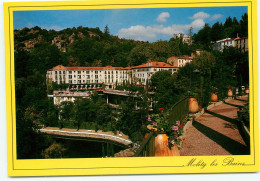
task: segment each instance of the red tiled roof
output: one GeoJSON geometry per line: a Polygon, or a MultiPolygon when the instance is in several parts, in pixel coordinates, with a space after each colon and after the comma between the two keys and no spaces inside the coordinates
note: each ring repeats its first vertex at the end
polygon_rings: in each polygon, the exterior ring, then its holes
{"type": "Polygon", "coordinates": [[[143,64],[138,66],[128,67],[114,67],[110,66],[102,67],[65,67],[61,65],[56,66],[51,69],[49,69],[49,71],[56,70],[130,70],[135,68],[152,67],[169,68],[179,68],[176,66],[172,66],[169,64],[162,62],[155,62],[147,61],[152,64],[150,65],[152,66],[147,66],[147,64],[143,64]]]}
{"type": "Polygon", "coordinates": [[[152,67],[165,68],[179,68],[177,66],[173,66],[164,62],[150,62],[151,64],[151,66],[147,66],[147,64],[144,64],[137,66],[132,67],[133,69],[138,68],[152,67]]]}

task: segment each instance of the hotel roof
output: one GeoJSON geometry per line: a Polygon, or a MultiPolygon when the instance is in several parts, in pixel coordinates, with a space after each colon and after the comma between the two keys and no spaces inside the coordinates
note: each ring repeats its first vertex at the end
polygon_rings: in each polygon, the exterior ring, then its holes
{"type": "Polygon", "coordinates": [[[164,62],[151,62],[149,59],[146,64],[138,65],[140,66],[126,67],[114,67],[110,66],[102,67],[65,67],[62,65],[58,65],[49,70],[49,71],[58,70],[129,70],[139,68],[151,67],[166,68],[179,68],[176,66],[171,66],[171,65],[164,62]]]}
{"type": "Polygon", "coordinates": [[[137,66],[132,67],[133,69],[140,68],[152,67],[163,68],[178,68],[177,66],[173,66],[164,62],[152,62],[148,60],[149,61],[145,64],[144,64],[137,66]]]}

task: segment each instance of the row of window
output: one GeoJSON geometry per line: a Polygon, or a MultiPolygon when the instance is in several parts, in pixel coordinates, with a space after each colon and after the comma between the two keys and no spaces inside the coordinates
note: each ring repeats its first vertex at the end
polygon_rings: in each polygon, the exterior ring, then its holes
{"type": "MultiPolygon", "coordinates": [[[[77,74],[75,73],[80,74],[85,74],[83,73],[89,74],[90,72],[90,71],[85,71],[87,72],[83,71],[74,71],[74,74],[77,74]]],[[[61,73],[66,74],[66,71],[55,71],[55,74],[63,74],[61,73]]],[[[104,71],[105,74],[111,74],[109,73],[114,74],[114,71],[104,71]]],[[[68,71],[68,74],[72,74],[72,71],[68,71]]],[[[98,74],[98,71],[94,71],[95,74],[98,74]]],[[[124,72],[120,72],[120,74],[125,73],[126,73],[125,70],[124,72]]],[[[118,71],[115,71],[115,74],[118,74],[118,71]]],[[[91,73],[93,73],[93,71],[91,71],[91,73]]],[[[100,73],[103,71],[99,71],[100,73]]]]}
{"type": "MultiPolygon", "coordinates": [[[[85,75],[80,76],[82,75],[76,75],[78,76],[74,75],[73,77],[76,78],[77,76],[78,79],[85,78],[85,75]]],[[[120,76],[120,78],[126,79],[128,77],[124,76],[120,76]]],[[[86,79],[90,79],[90,75],[86,75],[86,79]]],[[[95,75],[95,79],[98,79],[100,77],[97,75],[95,75]]],[[[69,75],[68,78],[71,79],[72,79],[72,76],[73,75],[69,75]]],[[[115,79],[118,79],[118,75],[114,76],[117,78],[115,79]]],[[[60,75],[59,77],[60,81],[62,78],[60,75]]],[[[65,74],[63,77],[64,81],[65,79],[65,74]]],[[[114,77],[112,74],[111,78],[113,79],[114,77]]],[[[57,80],[57,76],[55,76],[55,80],[57,80]]],[[[105,80],[107,77],[107,75],[105,75],[105,80]]],[[[109,80],[110,79],[110,75],[108,75],[109,80]]],[[[91,78],[93,78],[93,75],[91,75],[91,78]]]]}

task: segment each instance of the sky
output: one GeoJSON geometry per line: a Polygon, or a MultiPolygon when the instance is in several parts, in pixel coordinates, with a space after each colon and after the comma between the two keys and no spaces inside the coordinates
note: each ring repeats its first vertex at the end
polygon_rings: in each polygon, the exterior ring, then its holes
{"type": "Polygon", "coordinates": [[[242,15],[247,12],[247,7],[240,6],[242,7],[213,7],[179,8],[160,8],[126,9],[108,9],[86,10],[52,10],[30,11],[14,11],[14,29],[21,29],[25,27],[32,28],[30,27],[38,26],[45,29],[53,29],[58,31],[63,29],[81,26],[85,27],[94,28],[98,27],[103,31],[105,26],[108,25],[111,35],[116,35],[120,38],[139,40],[153,42],[159,40],[168,40],[172,37],[174,33],[188,33],[191,26],[193,29],[193,33],[195,33],[205,25],[205,23],[212,25],[218,21],[224,23],[227,17],[236,17],[239,21],[242,15]]]}

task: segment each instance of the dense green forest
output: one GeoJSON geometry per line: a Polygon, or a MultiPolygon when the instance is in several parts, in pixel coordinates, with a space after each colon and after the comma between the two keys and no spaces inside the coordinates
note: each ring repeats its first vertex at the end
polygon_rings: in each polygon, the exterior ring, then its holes
{"type": "MultiPolygon", "coordinates": [[[[98,28],[89,28],[85,27],[69,28],[59,31],[42,29],[38,27],[28,28],[14,31],[15,53],[15,72],[17,139],[17,158],[48,158],[53,156],[47,155],[46,150],[54,147],[60,151],[62,147],[56,145],[51,137],[35,131],[41,123],[47,126],[66,126],[78,128],[88,128],[110,130],[114,131],[119,130],[128,135],[134,141],[141,140],[145,130],[143,125],[148,113],[148,108],[146,102],[140,102],[140,110],[134,110],[135,102],[130,98],[122,106],[120,116],[116,116],[106,102],[95,95],[89,100],[77,100],[75,104],[64,103],[63,120],[58,121],[59,107],[54,106],[52,101],[47,98],[46,77],[46,71],[55,66],[61,64],[65,66],[104,66],[108,65],[125,67],[145,63],[148,59],[165,62],[170,56],[190,55],[194,49],[203,49],[208,51],[181,69],[173,76],[167,72],[157,72],[151,79],[151,90],[155,92],[154,96],[158,104],[153,106],[155,111],[160,107],[169,108],[189,91],[192,91],[199,96],[200,105],[204,106],[208,104],[211,86],[217,86],[221,91],[219,96],[223,98],[228,88],[248,85],[248,53],[243,53],[235,48],[227,48],[222,52],[211,51],[211,42],[228,37],[232,38],[238,36],[243,37],[247,36],[247,14],[243,14],[241,21],[228,17],[224,24],[217,22],[211,27],[207,24],[193,36],[193,45],[188,45],[183,43],[181,39],[171,38],[167,41],[146,42],[123,39],[110,35],[108,26],[102,31],[98,28]],[[193,73],[195,69],[199,69],[199,73],[193,73]],[[86,114],[85,109],[89,110],[90,114],[86,114]]],[[[144,89],[138,92],[146,99],[148,95],[144,89]]]]}

